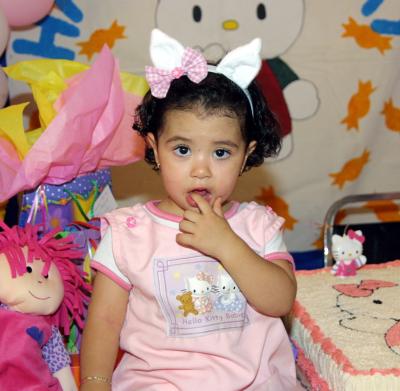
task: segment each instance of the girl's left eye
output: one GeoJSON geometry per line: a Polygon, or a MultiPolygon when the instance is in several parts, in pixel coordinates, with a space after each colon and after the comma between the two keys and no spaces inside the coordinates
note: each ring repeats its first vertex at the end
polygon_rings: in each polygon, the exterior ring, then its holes
{"type": "Polygon", "coordinates": [[[214,153],[215,156],[219,159],[224,159],[228,158],[231,154],[230,151],[229,151],[225,149],[217,149],[214,153]]]}
{"type": "Polygon", "coordinates": [[[188,156],[190,153],[190,148],[186,146],[182,145],[180,145],[174,148],[174,153],[179,156],[188,156]]]}

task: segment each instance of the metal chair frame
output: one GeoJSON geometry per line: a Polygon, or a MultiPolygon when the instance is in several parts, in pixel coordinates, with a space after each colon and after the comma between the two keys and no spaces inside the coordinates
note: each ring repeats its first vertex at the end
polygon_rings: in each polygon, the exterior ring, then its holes
{"type": "Polygon", "coordinates": [[[393,200],[395,199],[400,200],[400,192],[391,192],[387,193],[379,193],[359,194],[346,196],[338,200],[331,205],[327,212],[325,216],[324,223],[324,232],[323,236],[324,240],[324,266],[331,266],[333,263],[333,259],[331,251],[332,243],[332,238],[334,222],[337,213],[346,205],[360,202],[382,200],[393,200]]]}

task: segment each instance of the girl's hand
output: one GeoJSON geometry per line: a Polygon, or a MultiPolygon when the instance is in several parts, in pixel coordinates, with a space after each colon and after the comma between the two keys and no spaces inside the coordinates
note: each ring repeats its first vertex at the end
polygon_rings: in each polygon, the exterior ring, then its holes
{"type": "Polygon", "coordinates": [[[185,247],[189,247],[201,252],[214,258],[219,259],[218,255],[225,246],[233,246],[236,242],[241,240],[233,231],[224,217],[220,198],[217,198],[211,207],[200,195],[194,193],[192,196],[198,207],[199,211],[188,210],[184,212],[183,219],[180,223],[179,227],[182,233],[177,234],[176,239],[177,243],[185,247]]]}

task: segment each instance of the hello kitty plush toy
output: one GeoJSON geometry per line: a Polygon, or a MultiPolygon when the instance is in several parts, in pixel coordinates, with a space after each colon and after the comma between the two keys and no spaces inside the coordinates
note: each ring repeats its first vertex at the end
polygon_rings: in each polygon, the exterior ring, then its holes
{"type": "Polygon", "coordinates": [[[363,266],[366,262],[366,257],[362,254],[365,238],[362,234],[361,230],[354,231],[350,230],[342,236],[335,234],[332,238],[332,254],[336,264],[331,268],[331,273],[337,276],[344,277],[351,276],[355,276],[357,269],[363,266]]]}
{"type": "Polygon", "coordinates": [[[10,228],[0,220],[0,226],[3,230],[0,234],[0,385],[2,390],[36,390],[73,391],[77,390],[70,366],[70,360],[59,329],[67,336],[73,319],[79,327],[83,327],[83,319],[85,306],[88,302],[89,287],[83,279],[83,272],[70,260],[81,258],[81,254],[69,238],[55,238],[60,230],[54,230],[39,238],[38,226],[27,225],[23,228],[16,226],[10,228]]]}

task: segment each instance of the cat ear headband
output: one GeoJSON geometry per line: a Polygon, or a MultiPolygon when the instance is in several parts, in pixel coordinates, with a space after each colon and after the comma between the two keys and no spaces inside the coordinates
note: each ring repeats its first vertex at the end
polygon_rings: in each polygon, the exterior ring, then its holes
{"type": "Polygon", "coordinates": [[[189,47],[185,48],[176,40],[170,37],[158,29],[154,29],[151,34],[150,47],[150,55],[154,66],[146,66],[145,71],[147,81],[150,87],[151,93],[155,98],[163,98],[167,95],[170,85],[173,80],[185,75],[193,82],[197,84],[203,80],[209,72],[222,74],[239,86],[244,92],[249,101],[253,113],[253,107],[250,95],[247,89],[248,86],[258,73],[261,67],[261,60],[260,56],[261,46],[261,38],[256,38],[249,43],[233,50],[226,55],[217,66],[208,65],[203,55],[196,50],[189,47]]]}

